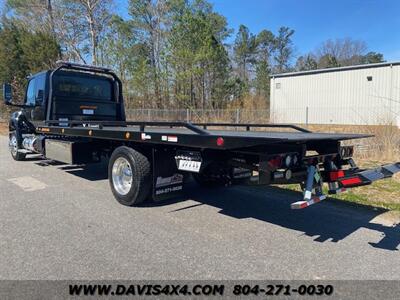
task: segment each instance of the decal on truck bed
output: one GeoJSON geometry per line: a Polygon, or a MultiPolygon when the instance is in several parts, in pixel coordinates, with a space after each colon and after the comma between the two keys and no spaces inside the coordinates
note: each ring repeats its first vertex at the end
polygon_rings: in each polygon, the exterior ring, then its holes
{"type": "Polygon", "coordinates": [[[163,135],[161,138],[162,141],[174,142],[178,142],[178,137],[176,136],[167,136],[163,135]]]}
{"type": "Polygon", "coordinates": [[[177,173],[172,176],[166,177],[165,178],[161,177],[162,176],[157,177],[156,184],[155,195],[160,195],[174,192],[181,191],[183,188],[183,175],[177,173]]]}
{"type": "Polygon", "coordinates": [[[145,133],[141,133],[141,139],[144,140],[150,140],[151,138],[151,136],[145,133]]]}
{"type": "Polygon", "coordinates": [[[163,178],[162,176],[157,177],[156,186],[156,188],[161,187],[177,184],[179,184],[183,183],[183,175],[177,173],[172,176],[163,178]]]}

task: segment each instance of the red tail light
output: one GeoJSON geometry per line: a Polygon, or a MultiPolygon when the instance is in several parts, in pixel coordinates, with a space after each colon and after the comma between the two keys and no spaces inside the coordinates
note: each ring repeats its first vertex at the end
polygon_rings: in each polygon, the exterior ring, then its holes
{"type": "Polygon", "coordinates": [[[347,186],[356,185],[363,182],[362,181],[359,177],[354,177],[352,178],[344,179],[340,181],[344,186],[347,186]]]}
{"type": "Polygon", "coordinates": [[[343,170],[340,170],[336,171],[331,171],[329,174],[330,180],[333,181],[337,181],[339,178],[344,177],[344,172],[343,170]]]}
{"type": "Polygon", "coordinates": [[[216,141],[217,146],[223,146],[224,144],[224,139],[222,137],[218,137],[216,141]]]}
{"type": "Polygon", "coordinates": [[[278,156],[274,158],[270,160],[269,159],[269,163],[272,167],[276,168],[279,168],[281,166],[282,162],[282,157],[280,156],[278,156]]]}

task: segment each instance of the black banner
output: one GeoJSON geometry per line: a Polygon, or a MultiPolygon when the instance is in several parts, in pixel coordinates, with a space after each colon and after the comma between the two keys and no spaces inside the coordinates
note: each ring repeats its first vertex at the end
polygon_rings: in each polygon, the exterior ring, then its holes
{"type": "Polygon", "coordinates": [[[172,299],[336,299],[383,299],[387,300],[394,299],[399,299],[400,291],[400,281],[280,281],[276,280],[256,281],[148,281],[26,281],[6,281],[0,281],[0,299],[76,299],[80,298],[89,299],[157,299],[165,298],[172,299]]]}

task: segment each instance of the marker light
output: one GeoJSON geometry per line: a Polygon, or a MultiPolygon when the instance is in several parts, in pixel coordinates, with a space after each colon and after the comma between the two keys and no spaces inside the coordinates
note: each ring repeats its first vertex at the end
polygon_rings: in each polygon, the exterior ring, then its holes
{"type": "Polygon", "coordinates": [[[223,146],[224,144],[224,139],[222,137],[218,137],[216,141],[217,146],[223,146]]]}

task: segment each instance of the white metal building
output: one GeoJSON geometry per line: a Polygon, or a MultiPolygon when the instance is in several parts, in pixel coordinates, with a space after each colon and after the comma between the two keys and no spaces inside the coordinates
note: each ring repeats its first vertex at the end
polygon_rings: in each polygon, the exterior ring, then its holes
{"type": "Polygon", "coordinates": [[[325,69],[290,73],[278,74],[271,76],[271,122],[279,123],[338,124],[361,125],[378,125],[395,124],[400,125],[400,62],[394,62],[325,69]]]}

